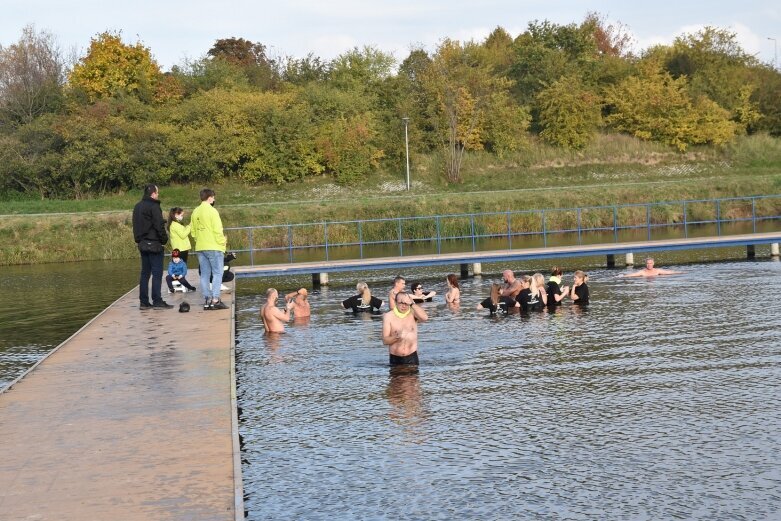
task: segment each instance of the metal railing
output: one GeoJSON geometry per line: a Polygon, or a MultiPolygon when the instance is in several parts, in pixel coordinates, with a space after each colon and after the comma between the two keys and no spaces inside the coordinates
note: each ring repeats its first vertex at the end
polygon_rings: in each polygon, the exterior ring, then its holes
{"type": "Polygon", "coordinates": [[[616,243],[640,240],[652,241],[659,230],[665,230],[667,239],[672,232],[687,238],[692,233],[705,231],[712,237],[739,233],[755,233],[769,221],[781,221],[781,195],[770,195],[703,200],[690,200],[588,207],[440,215],[237,227],[226,228],[232,251],[249,254],[249,264],[254,266],[257,256],[273,257],[275,262],[347,259],[362,259],[380,255],[402,257],[407,254],[478,251],[486,246],[491,249],[561,245],[580,245],[593,238],[602,243],[616,243]],[[295,258],[301,252],[308,252],[304,259],[295,258]]]}

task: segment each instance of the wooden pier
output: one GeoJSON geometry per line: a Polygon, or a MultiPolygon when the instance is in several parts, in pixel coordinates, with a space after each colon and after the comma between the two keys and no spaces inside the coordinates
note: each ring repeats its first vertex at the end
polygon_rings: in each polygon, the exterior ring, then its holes
{"type": "Polygon", "coordinates": [[[625,255],[626,264],[632,265],[634,253],[732,247],[746,247],[747,257],[753,257],[756,245],[771,244],[771,255],[779,256],[778,244],[781,240],[781,232],[708,237],[700,237],[632,242],[619,242],[531,248],[418,255],[289,263],[238,267],[233,269],[238,278],[312,274],[314,286],[328,283],[328,273],[362,270],[397,269],[442,265],[459,265],[462,277],[467,277],[469,265],[473,265],[473,274],[478,274],[483,262],[513,262],[586,256],[605,256],[608,267],[615,266],[615,255],[625,255]]]}
{"type": "Polygon", "coordinates": [[[201,293],[163,295],[176,308],[164,310],[139,310],[137,287],[101,313],[0,394],[0,520],[235,520],[244,519],[234,371],[234,310],[232,293],[222,294],[230,310],[203,311],[201,293]],[[178,304],[185,300],[192,305],[190,313],[178,313],[178,304]]]}

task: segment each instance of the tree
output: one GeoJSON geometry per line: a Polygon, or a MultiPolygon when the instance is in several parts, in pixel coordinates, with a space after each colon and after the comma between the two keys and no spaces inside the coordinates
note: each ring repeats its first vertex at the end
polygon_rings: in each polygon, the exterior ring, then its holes
{"type": "Polygon", "coordinates": [[[267,90],[275,87],[279,79],[279,75],[276,69],[276,62],[267,56],[266,48],[263,44],[254,42],[241,38],[230,37],[232,38],[218,39],[207,53],[209,57],[215,60],[223,60],[236,66],[244,72],[251,85],[267,90]]]}
{"type": "Polygon", "coordinates": [[[434,105],[433,112],[436,116],[433,120],[444,154],[446,179],[451,182],[461,182],[461,167],[466,150],[483,150],[486,130],[486,119],[492,103],[502,98],[496,94],[508,91],[513,83],[505,78],[494,76],[489,65],[481,57],[481,49],[479,45],[472,43],[461,44],[455,41],[446,39],[439,46],[425,74],[425,86],[434,105]]]}
{"type": "Polygon", "coordinates": [[[21,38],[18,42],[7,47],[0,46],[0,122],[7,121],[16,124],[28,123],[42,114],[56,111],[61,106],[63,97],[62,89],[65,79],[65,65],[64,60],[53,36],[45,31],[38,32],[30,24],[23,29],[21,38]]]}
{"type": "Polygon", "coordinates": [[[601,104],[598,96],[583,86],[579,78],[575,76],[563,77],[538,93],[537,100],[539,111],[540,124],[542,128],[541,137],[552,144],[566,148],[577,149],[582,148],[590,142],[601,120],[601,104]]]}
{"type": "Polygon", "coordinates": [[[92,39],[87,55],[74,66],[69,78],[70,86],[84,93],[90,102],[105,98],[124,94],[136,97],[146,102],[152,102],[157,85],[161,78],[160,68],[151,55],[151,51],[139,42],[133,45],[124,44],[119,33],[104,32],[92,39]]]}
{"type": "Polygon", "coordinates": [[[604,119],[616,130],[629,133],[641,139],[658,141],[674,146],[683,152],[691,144],[709,144],[721,145],[733,138],[739,129],[739,125],[729,120],[730,113],[705,96],[693,98],[689,95],[686,77],[673,78],[657,61],[641,63],[638,75],[630,77],[607,91],[607,100],[610,114],[604,119]]]}
{"type": "MultiPolygon", "coordinates": [[[[676,38],[672,46],[664,49],[665,67],[675,79],[684,76],[689,79],[689,89],[693,96],[706,96],[730,112],[733,120],[742,124],[744,131],[757,120],[752,117],[747,117],[747,99],[745,95],[746,90],[754,91],[757,87],[754,71],[759,65],[757,59],[744,51],[738,42],[736,33],[730,31],[709,26],[693,34],[685,34],[676,38]]],[[[749,112],[757,110],[754,106],[749,112]]]]}

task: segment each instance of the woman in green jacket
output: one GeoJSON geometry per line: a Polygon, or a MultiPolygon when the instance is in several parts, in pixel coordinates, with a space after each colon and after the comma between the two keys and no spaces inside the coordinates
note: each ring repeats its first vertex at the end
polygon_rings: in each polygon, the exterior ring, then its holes
{"type": "Polygon", "coordinates": [[[178,206],[170,209],[168,222],[171,250],[178,249],[180,253],[179,255],[182,262],[187,263],[188,253],[191,246],[189,237],[191,232],[191,226],[181,224],[184,217],[184,210],[178,206]]]}

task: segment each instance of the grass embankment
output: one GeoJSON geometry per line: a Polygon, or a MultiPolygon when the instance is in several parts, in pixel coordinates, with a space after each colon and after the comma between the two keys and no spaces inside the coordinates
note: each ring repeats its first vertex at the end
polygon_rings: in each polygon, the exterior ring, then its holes
{"type": "MultiPolygon", "coordinates": [[[[216,186],[217,203],[226,226],[296,223],[406,216],[592,206],[691,199],[704,199],[781,193],[781,140],[758,135],[741,139],[725,150],[701,148],[682,155],[658,145],[618,136],[603,136],[584,151],[567,153],[538,144],[503,160],[483,154],[469,154],[463,167],[463,183],[456,185],[445,184],[436,157],[415,157],[412,165],[412,191],[406,192],[403,172],[381,172],[358,186],[339,187],[326,178],[311,179],[289,186],[252,186],[231,182],[216,186]]],[[[0,265],[99,259],[133,258],[136,254],[131,231],[130,210],[139,198],[139,193],[124,193],[86,200],[68,201],[11,200],[2,202],[5,214],[0,219],[0,265]]],[[[178,205],[191,210],[197,203],[198,184],[160,187],[163,209],[178,205]]],[[[551,214],[550,226],[564,225],[571,215],[551,214]]],[[[673,208],[667,214],[654,219],[681,220],[673,208]]],[[[230,246],[242,247],[237,237],[230,246]]]]}

